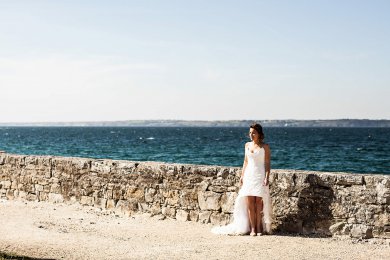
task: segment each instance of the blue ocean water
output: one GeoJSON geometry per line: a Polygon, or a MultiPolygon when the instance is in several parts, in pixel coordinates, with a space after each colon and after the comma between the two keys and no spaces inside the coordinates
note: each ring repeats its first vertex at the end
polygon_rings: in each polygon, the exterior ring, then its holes
{"type": "MultiPolygon", "coordinates": [[[[248,140],[248,128],[214,128],[204,127],[200,128],[150,127],[146,128],[138,127],[0,127],[0,149],[10,153],[33,155],[48,155],[119,159],[141,161],[155,161],[198,164],[232,166],[242,166],[244,153],[244,145],[248,140]]],[[[360,173],[373,173],[390,174],[390,128],[265,128],[265,142],[270,144],[272,152],[272,168],[285,169],[296,169],[322,171],[336,171],[360,173]]]]}

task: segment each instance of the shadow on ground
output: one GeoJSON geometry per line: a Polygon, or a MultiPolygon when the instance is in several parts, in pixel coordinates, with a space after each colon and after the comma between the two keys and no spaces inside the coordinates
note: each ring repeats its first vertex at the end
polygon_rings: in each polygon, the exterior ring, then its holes
{"type": "Polygon", "coordinates": [[[25,256],[20,256],[12,253],[2,252],[0,250],[0,260],[44,260],[54,260],[56,259],[44,258],[36,258],[25,256]]]}

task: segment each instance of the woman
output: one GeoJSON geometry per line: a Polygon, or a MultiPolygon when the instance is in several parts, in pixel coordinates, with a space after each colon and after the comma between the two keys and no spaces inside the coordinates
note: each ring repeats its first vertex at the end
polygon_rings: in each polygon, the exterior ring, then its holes
{"type": "Polygon", "coordinates": [[[264,134],[260,124],[254,124],[250,126],[249,133],[252,142],[245,143],[245,157],[240,182],[241,187],[235,202],[233,217],[233,222],[226,226],[213,228],[211,232],[218,234],[249,234],[252,236],[260,235],[271,232],[272,209],[269,188],[270,162],[271,152],[268,144],[263,143],[264,134]]]}

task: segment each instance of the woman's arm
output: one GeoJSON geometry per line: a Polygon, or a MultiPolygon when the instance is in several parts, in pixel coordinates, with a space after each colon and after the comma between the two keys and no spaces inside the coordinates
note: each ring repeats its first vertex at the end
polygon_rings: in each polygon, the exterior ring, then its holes
{"type": "Polygon", "coordinates": [[[267,186],[269,183],[269,178],[271,167],[271,152],[270,148],[268,144],[266,144],[265,146],[264,144],[265,156],[265,173],[264,186],[267,186]]]}
{"type": "Polygon", "coordinates": [[[241,186],[243,182],[243,178],[245,171],[245,170],[247,166],[247,161],[246,150],[248,143],[246,143],[245,146],[244,156],[244,160],[243,164],[242,171],[240,179],[240,184],[241,186]]]}

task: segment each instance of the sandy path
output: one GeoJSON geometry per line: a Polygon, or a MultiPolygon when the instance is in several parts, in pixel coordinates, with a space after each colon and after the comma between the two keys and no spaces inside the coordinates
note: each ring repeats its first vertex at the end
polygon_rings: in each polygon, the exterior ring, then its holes
{"type": "Polygon", "coordinates": [[[390,259],[390,247],[388,242],[377,240],[356,243],[349,239],[311,238],[275,235],[259,237],[239,236],[217,236],[210,233],[211,226],[190,222],[181,222],[174,220],[158,220],[158,217],[151,217],[144,215],[137,215],[130,218],[116,216],[107,212],[101,212],[94,208],[72,205],[0,200],[0,251],[39,258],[72,259],[166,259],[235,259],[259,259],[263,258],[274,259],[390,259]]]}

